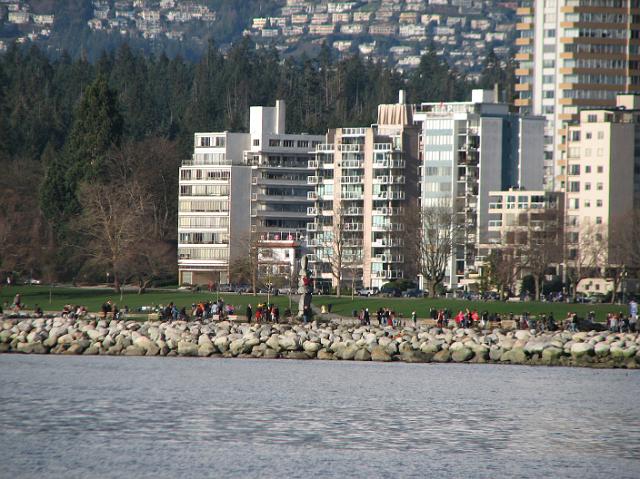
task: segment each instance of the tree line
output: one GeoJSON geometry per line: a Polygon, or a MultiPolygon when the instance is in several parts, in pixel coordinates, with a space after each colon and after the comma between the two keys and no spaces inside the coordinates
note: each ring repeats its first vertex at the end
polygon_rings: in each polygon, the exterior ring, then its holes
{"type": "MultiPolygon", "coordinates": [[[[153,278],[142,278],[141,270],[155,270],[154,277],[172,277],[175,272],[175,248],[177,241],[177,171],[182,160],[191,154],[194,131],[247,131],[250,105],[273,105],[276,99],[286,100],[288,131],[322,133],[335,126],[365,126],[374,123],[378,104],[395,102],[399,88],[407,90],[410,101],[449,101],[466,99],[474,85],[456,72],[432,50],[423,57],[419,68],[405,76],[382,64],[356,56],[338,61],[325,46],[316,57],[281,58],[275,50],[257,49],[247,37],[224,53],[211,42],[201,58],[194,62],[164,54],[148,55],[124,45],[112,52],[105,52],[94,62],[64,54],[53,60],[38,48],[13,45],[0,59],[0,166],[0,273],[40,276],[48,280],[96,281],[109,272],[116,281],[138,280],[145,285],[153,278]],[[106,219],[116,217],[115,210],[134,215],[123,219],[121,225],[100,223],[100,213],[106,219]],[[129,237],[119,237],[115,232],[126,224],[129,237]]],[[[480,86],[512,81],[490,58],[480,86]]]]}

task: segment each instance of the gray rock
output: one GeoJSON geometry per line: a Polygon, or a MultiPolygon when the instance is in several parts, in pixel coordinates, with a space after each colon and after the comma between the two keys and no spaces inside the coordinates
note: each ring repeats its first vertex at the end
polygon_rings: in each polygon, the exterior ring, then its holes
{"type": "Polygon", "coordinates": [[[470,360],[473,356],[474,354],[472,350],[468,348],[464,347],[463,348],[457,349],[452,352],[451,356],[454,362],[464,362],[470,360]]]}
{"type": "MultiPolygon", "coordinates": [[[[589,356],[594,354],[594,346],[589,343],[574,343],[571,347],[571,355],[575,358],[579,358],[586,355],[589,356]]],[[[576,334],[574,338],[578,335],[576,334]]]]}
{"type": "Polygon", "coordinates": [[[142,348],[135,345],[131,345],[126,348],[122,354],[126,356],[142,356],[146,353],[145,352],[142,348]]]}
{"type": "Polygon", "coordinates": [[[359,361],[370,361],[371,359],[371,355],[369,351],[365,348],[361,348],[363,349],[358,349],[354,357],[354,360],[359,361]]]}
{"type": "Polygon", "coordinates": [[[198,346],[193,343],[185,341],[178,341],[178,348],[177,353],[181,356],[198,356],[198,346]]]}
{"type": "Polygon", "coordinates": [[[436,362],[449,362],[451,359],[451,352],[447,349],[443,349],[435,354],[433,357],[433,361],[436,362]]]}
{"type": "Polygon", "coordinates": [[[383,346],[378,345],[373,348],[371,352],[371,361],[386,362],[392,361],[392,357],[383,346]]]}

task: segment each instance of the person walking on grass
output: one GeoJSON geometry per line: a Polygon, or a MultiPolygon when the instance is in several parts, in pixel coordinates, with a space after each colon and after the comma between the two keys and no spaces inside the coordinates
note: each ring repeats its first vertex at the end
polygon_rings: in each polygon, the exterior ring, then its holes
{"type": "Polygon", "coordinates": [[[253,314],[252,308],[251,304],[248,304],[246,310],[247,323],[251,323],[251,321],[253,314]]]}

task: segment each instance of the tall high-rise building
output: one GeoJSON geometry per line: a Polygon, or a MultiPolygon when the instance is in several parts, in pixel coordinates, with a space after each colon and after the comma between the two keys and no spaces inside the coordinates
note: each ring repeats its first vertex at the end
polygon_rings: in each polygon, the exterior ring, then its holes
{"type": "Polygon", "coordinates": [[[519,96],[516,103],[522,113],[545,116],[545,183],[547,189],[558,188],[566,165],[566,153],[564,149],[567,122],[577,120],[580,110],[586,107],[614,107],[617,93],[640,92],[640,0],[520,0],[518,12],[521,22],[516,24],[521,36],[516,40],[519,50],[515,58],[519,63],[516,73],[520,82],[516,86],[519,96]]]}
{"type": "Polygon", "coordinates": [[[447,207],[456,215],[456,223],[464,228],[463,240],[455,245],[447,267],[445,283],[451,287],[462,286],[474,282],[479,244],[487,243],[490,192],[512,188],[541,189],[543,181],[543,118],[513,114],[509,110],[509,105],[497,103],[494,91],[473,90],[471,102],[423,103],[415,106],[414,121],[421,126],[421,188],[420,201],[422,208],[447,207]]]}
{"type": "Polygon", "coordinates": [[[310,222],[307,226],[309,248],[313,251],[310,259],[316,281],[335,286],[344,281],[357,286],[380,287],[387,282],[406,277],[413,279],[416,274],[416,259],[405,256],[406,214],[419,195],[417,178],[419,130],[412,122],[412,108],[404,102],[404,92],[400,92],[400,103],[392,105],[380,105],[378,109],[378,123],[369,127],[332,129],[328,132],[326,143],[317,146],[314,159],[309,162],[314,174],[308,180],[316,187],[309,195],[315,203],[309,209],[310,222]]]}
{"type": "Polygon", "coordinates": [[[180,284],[230,283],[234,263],[246,260],[251,248],[259,253],[256,266],[269,275],[291,276],[306,228],[307,219],[308,193],[313,188],[308,184],[310,151],[323,141],[324,136],[301,134],[286,134],[285,129],[285,106],[283,101],[277,101],[275,107],[251,107],[249,133],[220,132],[216,133],[195,133],[193,158],[183,161],[180,171],[178,267],[180,284]]]}

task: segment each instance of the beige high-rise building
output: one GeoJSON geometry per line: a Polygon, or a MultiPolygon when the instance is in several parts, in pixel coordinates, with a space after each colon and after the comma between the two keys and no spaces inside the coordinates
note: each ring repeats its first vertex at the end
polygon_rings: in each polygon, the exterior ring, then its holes
{"type": "Polygon", "coordinates": [[[516,42],[519,48],[516,58],[519,64],[516,73],[520,82],[515,86],[520,95],[516,102],[521,112],[545,116],[545,183],[547,189],[558,188],[562,177],[562,168],[568,166],[564,147],[567,122],[575,121],[583,108],[615,106],[616,94],[640,92],[640,2],[636,0],[520,0],[518,12],[521,21],[517,25],[520,35],[516,42]]]}
{"type": "Polygon", "coordinates": [[[567,165],[563,170],[562,188],[566,190],[566,259],[569,266],[578,262],[600,265],[610,265],[619,261],[611,257],[613,245],[608,241],[614,228],[631,220],[632,210],[640,208],[640,96],[630,95],[619,95],[617,101],[617,107],[606,109],[582,110],[577,121],[568,126],[566,139],[567,165]],[[597,247],[597,263],[588,252],[597,247]]]}
{"type": "Polygon", "coordinates": [[[419,127],[412,125],[412,106],[404,104],[404,93],[400,92],[400,103],[393,105],[380,105],[378,111],[378,123],[370,127],[331,129],[327,135],[327,142],[316,147],[315,159],[309,162],[314,172],[308,181],[316,187],[308,196],[315,202],[309,209],[310,222],[307,226],[308,246],[313,253],[309,256],[317,285],[323,283],[337,286],[338,280],[345,285],[380,287],[387,282],[403,278],[414,279],[416,274],[416,260],[405,255],[407,227],[406,216],[408,209],[418,198],[418,174],[419,127]]]}

